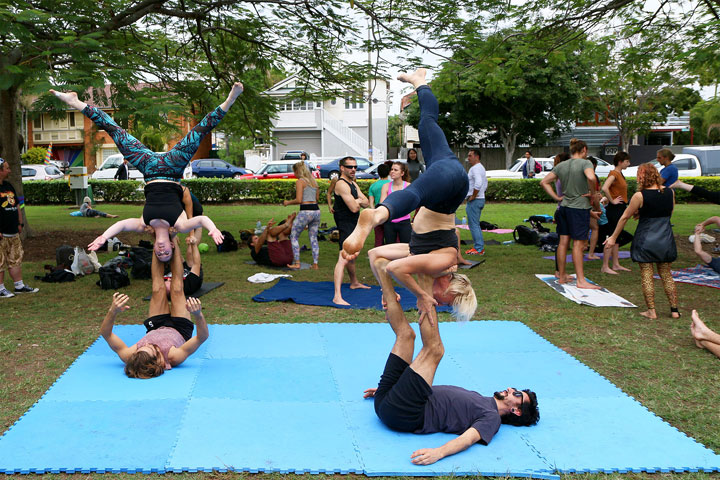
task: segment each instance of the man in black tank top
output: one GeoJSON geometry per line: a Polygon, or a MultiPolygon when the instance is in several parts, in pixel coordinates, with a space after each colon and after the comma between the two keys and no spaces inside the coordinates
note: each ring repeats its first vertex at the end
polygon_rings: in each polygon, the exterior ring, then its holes
{"type": "MultiPolygon", "coordinates": [[[[352,157],[345,157],[339,162],[341,175],[335,186],[334,218],[340,235],[339,240],[340,251],[342,252],[343,243],[356,227],[360,210],[369,206],[369,201],[360,189],[355,180],[355,176],[357,169],[357,161],[352,157]]],[[[334,294],[333,303],[340,305],[350,305],[342,298],[341,287],[345,269],[347,269],[350,279],[350,289],[366,288],[371,288],[357,281],[354,259],[346,261],[340,253],[334,271],[334,294]]]]}

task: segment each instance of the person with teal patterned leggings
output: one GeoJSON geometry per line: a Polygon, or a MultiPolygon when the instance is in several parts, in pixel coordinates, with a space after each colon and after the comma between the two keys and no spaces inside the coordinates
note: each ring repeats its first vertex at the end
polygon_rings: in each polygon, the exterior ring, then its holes
{"type": "Polygon", "coordinates": [[[186,233],[203,226],[218,245],[223,242],[223,236],[207,216],[199,216],[188,219],[183,210],[182,198],[183,192],[179,182],[186,167],[199,147],[201,141],[221,120],[243,90],[243,85],[237,81],[233,86],[226,100],[197,125],[176,145],[167,153],[154,153],[116,123],[104,112],[79,100],[75,92],[49,91],[71,107],[80,110],[100,128],[108,133],[127,160],[143,173],[146,182],[145,189],[146,200],[142,217],[123,220],[114,224],[88,246],[89,250],[97,250],[110,238],[123,231],[143,232],[147,230],[155,235],[154,251],[160,261],[167,262],[172,258],[174,243],[172,239],[177,232],[186,233]]]}

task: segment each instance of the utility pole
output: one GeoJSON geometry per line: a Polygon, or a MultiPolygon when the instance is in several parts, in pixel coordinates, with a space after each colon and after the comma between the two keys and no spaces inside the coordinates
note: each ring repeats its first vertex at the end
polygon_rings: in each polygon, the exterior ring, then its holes
{"type": "MultiPolygon", "coordinates": [[[[373,78],[369,75],[368,80],[368,94],[367,98],[368,110],[368,160],[373,164],[373,143],[372,139],[373,135],[372,126],[372,106],[373,104],[371,83],[373,78]]],[[[368,28],[368,72],[370,72],[372,67],[371,54],[371,31],[372,19],[369,19],[368,28]]]]}

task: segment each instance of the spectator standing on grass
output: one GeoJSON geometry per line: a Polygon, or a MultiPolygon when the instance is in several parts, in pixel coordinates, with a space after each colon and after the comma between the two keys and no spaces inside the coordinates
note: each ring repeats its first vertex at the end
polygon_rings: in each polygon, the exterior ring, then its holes
{"type": "Polygon", "coordinates": [[[123,162],[118,168],[114,176],[115,181],[116,180],[128,180],[129,176],[129,166],[127,158],[123,158],[123,162]]]}
{"type": "MultiPolygon", "coordinates": [[[[399,243],[410,243],[411,230],[412,232],[410,213],[401,217],[389,220],[384,223],[384,244],[399,243]]],[[[385,201],[387,197],[395,192],[401,191],[411,185],[407,163],[401,162],[393,162],[389,176],[391,181],[382,186],[381,202],[385,201]]]]}
{"type": "Polygon", "coordinates": [[[408,150],[407,157],[407,161],[409,172],[411,182],[415,182],[421,173],[423,173],[425,169],[423,164],[419,160],[417,150],[413,148],[408,150]]]}
{"type": "Polygon", "coordinates": [[[572,257],[576,275],[576,287],[584,289],[600,289],[598,285],[591,284],[584,278],[584,250],[587,245],[591,205],[591,199],[596,211],[600,210],[598,203],[599,196],[595,195],[596,187],[596,178],[592,164],[587,158],[587,145],[584,141],[573,138],[570,143],[570,150],[571,158],[555,166],[541,181],[541,185],[554,200],[561,203],[556,215],[557,221],[557,232],[560,238],[556,254],[558,266],[558,282],[562,284],[570,282],[570,278],[566,272],[566,256],[570,241],[573,240],[572,257]],[[560,180],[563,192],[562,197],[558,196],[552,187],[556,179],[560,180]]]}
{"type": "MultiPolygon", "coordinates": [[[[376,208],[381,200],[383,186],[392,180],[388,179],[392,163],[391,161],[387,161],[377,167],[379,179],[370,186],[368,198],[370,204],[372,208],[376,208]]],[[[377,247],[384,244],[384,224],[380,224],[375,227],[374,230],[375,239],[374,246],[377,247]]]]}
{"type": "Polygon", "coordinates": [[[663,186],[670,186],[677,182],[679,176],[679,172],[676,166],[671,164],[674,157],[674,155],[672,151],[668,149],[662,149],[657,152],[656,160],[664,167],[660,173],[663,186]]]}
{"type": "MultiPolygon", "coordinates": [[[[628,196],[627,183],[622,171],[630,165],[631,161],[630,155],[627,152],[621,151],[614,156],[614,169],[610,171],[602,187],[602,189],[608,201],[606,212],[608,222],[606,230],[612,234],[627,207],[628,201],[628,196]]],[[[619,271],[629,271],[631,270],[620,265],[619,260],[619,244],[617,243],[611,247],[605,246],[603,252],[603,265],[600,271],[607,274],[618,274],[619,271]],[[612,256],[612,269],[610,266],[610,259],[612,256]]],[[[604,243],[604,237],[599,240],[604,243]]]]}
{"type": "Polygon", "coordinates": [[[468,154],[468,161],[472,167],[468,170],[469,188],[466,206],[466,211],[468,219],[468,224],[473,240],[473,247],[465,252],[465,254],[472,255],[484,255],[484,241],[480,221],[481,213],[485,205],[485,194],[488,184],[485,167],[480,163],[481,153],[479,149],[471,149],[468,154]]]}
{"type": "Polygon", "coordinates": [[[22,218],[18,199],[14,188],[7,180],[11,172],[10,166],[4,159],[0,158],[0,298],[10,298],[21,293],[35,293],[40,290],[24,284],[22,277],[22,261],[24,253],[20,237],[23,227],[22,218]],[[14,284],[14,292],[9,291],[4,284],[5,270],[8,270],[14,284]]]}
{"type": "Polygon", "coordinates": [[[530,149],[524,153],[526,160],[525,166],[523,170],[523,178],[535,178],[535,169],[536,161],[532,155],[530,149]]]}

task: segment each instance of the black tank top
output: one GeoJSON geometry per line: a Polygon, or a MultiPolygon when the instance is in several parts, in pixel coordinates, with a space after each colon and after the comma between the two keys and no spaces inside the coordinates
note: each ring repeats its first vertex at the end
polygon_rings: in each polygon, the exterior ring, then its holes
{"type": "MultiPolygon", "coordinates": [[[[353,212],[349,209],[344,200],[341,196],[336,193],[334,195],[335,200],[334,207],[333,206],[335,216],[341,218],[355,218],[359,216],[359,212],[353,212]]],[[[349,185],[352,197],[356,199],[358,198],[358,192],[356,187],[354,183],[349,182],[343,178],[341,178],[337,181],[343,181],[349,185]]]]}
{"type": "Polygon", "coordinates": [[[669,217],[672,215],[673,207],[673,191],[666,187],[662,192],[659,190],[644,190],[641,192],[643,197],[643,205],[639,210],[639,214],[640,218],[648,218],[669,217]]]}
{"type": "Polygon", "coordinates": [[[173,182],[152,182],[145,185],[144,191],[145,191],[146,202],[143,211],[143,220],[146,225],[150,225],[150,222],[155,219],[161,219],[166,221],[171,227],[174,226],[177,220],[183,211],[182,197],[183,193],[182,187],[178,184],[173,182]]]}

